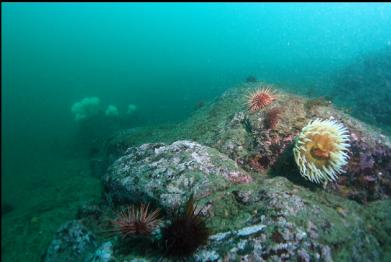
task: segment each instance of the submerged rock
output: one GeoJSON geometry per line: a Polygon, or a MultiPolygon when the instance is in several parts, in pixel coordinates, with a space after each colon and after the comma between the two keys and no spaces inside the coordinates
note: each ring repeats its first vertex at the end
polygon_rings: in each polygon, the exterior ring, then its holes
{"type": "MultiPolygon", "coordinates": [[[[195,256],[197,261],[328,261],[347,261],[351,258],[355,261],[381,261],[381,250],[380,243],[367,227],[363,214],[364,210],[358,203],[325,193],[321,196],[312,192],[307,192],[304,188],[295,185],[284,177],[278,178],[268,179],[256,185],[243,185],[240,191],[248,193],[248,201],[239,203],[243,212],[253,211],[250,219],[242,221],[243,228],[214,234],[209,239],[208,245],[200,249],[195,256]],[[206,258],[205,254],[217,254],[216,259],[206,258]],[[345,215],[342,215],[341,209],[346,211],[345,215]]],[[[234,190],[235,195],[240,194],[234,190]]]]}
{"type": "Polygon", "coordinates": [[[108,197],[112,203],[122,203],[152,202],[167,209],[173,209],[184,203],[187,198],[193,193],[195,198],[203,198],[219,191],[223,191],[232,184],[248,183],[252,182],[252,177],[243,170],[233,161],[215,149],[190,141],[178,141],[169,145],[165,144],[145,144],[139,147],[133,147],[128,149],[124,156],[115,161],[103,179],[108,197]]]}
{"type": "MultiPolygon", "coordinates": [[[[320,98],[309,99],[284,92],[275,87],[279,92],[278,99],[274,100],[272,104],[254,113],[249,112],[246,103],[247,95],[259,88],[260,84],[246,84],[242,87],[229,90],[219,99],[214,103],[205,107],[185,122],[171,128],[169,133],[164,129],[154,131],[154,136],[170,143],[178,138],[191,138],[199,143],[215,148],[233,160],[242,168],[256,177],[275,176],[284,176],[295,183],[303,185],[313,189],[319,187],[302,178],[293,157],[292,150],[295,138],[306,124],[315,118],[326,119],[334,119],[344,124],[350,132],[351,142],[350,159],[348,164],[345,168],[346,172],[338,176],[337,181],[327,184],[327,190],[362,203],[382,199],[388,199],[391,195],[390,187],[391,183],[391,140],[377,129],[366,124],[335,108],[331,102],[324,97],[320,98]],[[273,120],[273,127],[269,123],[269,112],[276,110],[280,113],[274,116],[279,120],[273,120]]],[[[146,139],[139,133],[131,137],[136,137],[142,141],[146,139]]],[[[135,141],[128,137],[120,141],[135,141]]],[[[142,130],[147,134],[151,134],[150,131],[142,130]]]]}
{"type": "Polygon", "coordinates": [[[268,112],[274,109],[266,109],[254,114],[244,111],[237,113],[226,120],[223,128],[219,131],[218,140],[212,145],[238,162],[243,169],[257,172],[261,174],[269,173],[285,176],[296,183],[311,187],[316,186],[302,179],[293,159],[292,150],[294,139],[303,127],[312,119],[318,118],[325,119],[332,118],[344,124],[348,129],[351,135],[350,159],[348,164],[345,168],[346,172],[340,175],[334,183],[329,183],[327,189],[340,195],[362,203],[379,199],[387,199],[391,194],[391,143],[389,139],[371,127],[338,110],[328,103],[322,103],[283,93],[280,93],[279,99],[274,104],[272,108],[282,108],[276,128],[268,128],[267,122],[268,112]],[[289,173],[284,172],[289,169],[289,173]]]}
{"type": "Polygon", "coordinates": [[[67,222],[60,226],[46,252],[44,262],[78,261],[82,261],[93,253],[97,245],[94,235],[85,227],[76,220],[72,220],[67,222]]]}
{"type": "MultiPolygon", "coordinates": [[[[345,261],[352,258],[356,261],[380,261],[382,252],[381,243],[377,238],[377,233],[373,234],[368,223],[365,209],[358,203],[325,192],[312,192],[305,187],[298,185],[281,176],[259,179],[242,183],[232,183],[225,174],[229,170],[240,171],[236,165],[230,169],[226,167],[226,158],[222,158],[220,153],[212,151],[225,161],[210,162],[210,148],[188,141],[179,141],[170,145],[162,144],[146,144],[140,147],[130,148],[125,156],[113,164],[105,178],[108,186],[107,193],[113,195],[120,191],[123,196],[130,196],[127,201],[149,201],[153,198],[159,207],[172,208],[182,201],[181,197],[168,203],[162,192],[169,192],[172,182],[180,196],[186,196],[186,190],[198,193],[201,185],[208,196],[206,201],[200,201],[207,210],[204,214],[208,219],[208,225],[214,233],[205,246],[199,248],[192,258],[196,261],[285,261],[345,261]],[[201,183],[178,183],[177,179],[183,181],[180,177],[191,169],[190,177],[198,177],[194,170],[202,170],[201,183]],[[158,185],[159,191],[153,191],[148,183],[158,185]],[[210,176],[215,172],[220,175],[210,180],[210,176]],[[198,152],[199,156],[195,158],[193,152],[198,152]],[[170,175],[167,182],[164,175],[170,175]],[[175,169],[170,163],[176,163],[175,169]],[[208,211],[208,204],[213,207],[208,211]],[[177,157],[183,161],[176,161],[177,157]],[[203,161],[197,162],[201,157],[203,161]],[[146,197],[140,199],[140,195],[146,197]],[[145,183],[139,181],[144,179],[145,183]]],[[[375,213],[370,220],[384,219],[384,214],[378,217],[375,213]]],[[[391,201],[383,207],[391,209],[391,201]]],[[[246,171],[240,170],[242,174],[246,175],[246,171]]],[[[121,199],[115,196],[110,199],[121,199]]],[[[122,257],[119,253],[115,257],[122,257]]]]}
{"type": "Polygon", "coordinates": [[[115,261],[113,257],[113,249],[112,251],[113,246],[111,242],[110,241],[102,244],[94,253],[89,261],[94,262],[106,262],[115,261]]]}
{"type": "MultiPolygon", "coordinates": [[[[245,97],[259,85],[247,84],[242,88],[229,90],[215,103],[203,106],[191,119],[173,128],[152,130],[142,129],[112,140],[114,144],[108,145],[109,157],[121,155],[111,166],[102,178],[105,189],[104,207],[80,209],[79,216],[88,221],[92,228],[99,228],[106,217],[113,217],[112,211],[122,205],[148,203],[155,207],[163,209],[163,224],[169,221],[173,211],[177,210],[193,193],[198,210],[212,232],[207,244],[199,248],[188,261],[388,261],[391,256],[389,248],[391,241],[391,224],[384,221],[391,221],[391,168],[391,144],[388,138],[375,129],[334,108],[331,103],[319,100],[309,100],[280,91],[278,98],[270,106],[250,114],[245,105],[245,97]],[[292,149],[295,136],[313,118],[333,118],[344,124],[349,130],[351,138],[350,159],[344,174],[339,175],[337,181],[321,186],[308,182],[302,178],[293,158],[292,149]],[[269,112],[278,107],[278,114],[272,114],[276,119],[270,120],[269,112]],[[151,143],[160,140],[166,143],[151,143]]],[[[124,244],[117,238],[110,238],[112,245],[103,245],[95,251],[97,245],[87,249],[97,256],[114,257],[120,261],[131,261],[136,258],[153,261],[163,256],[152,243],[144,242],[142,248],[137,248],[138,240],[130,240],[124,244]]],[[[158,232],[153,239],[159,241],[158,232]]]]}

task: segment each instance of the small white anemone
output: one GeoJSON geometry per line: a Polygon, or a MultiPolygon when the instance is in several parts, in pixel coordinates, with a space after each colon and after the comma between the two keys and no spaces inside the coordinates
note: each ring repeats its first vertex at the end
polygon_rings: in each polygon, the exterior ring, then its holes
{"type": "Polygon", "coordinates": [[[112,116],[114,117],[119,115],[119,112],[116,106],[113,105],[109,105],[106,110],[105,113],[106,116],[112,116]]]}
{"type": "Polygon", "coordinates": [[[92,117],[100,113],[100,99],[97,97],[87,97],[82,100],[73,104],[71,108],[72,113],[75,115],[75,120],[78,121],[83,121],[92,117]]]}
{"type": "Polygon", "coordinates": [[[128,105],[127,114],[132,114],[137,110],[137,106],[133,104],[130,104],[128,105]]]}
{"type": "Polygon", "coordinates": [[[348,130],[343,124],[331,119],[327,120],[316,119],[309,122],[302,130],[296,140],[293,150],[295,160],[299,168],[301,175],[312,182],[319,183],[331,181],[336,181],[337,175],[344,172],[343,168],[347,163],[349,158],[348,151],[350,138],[348,130]]]}

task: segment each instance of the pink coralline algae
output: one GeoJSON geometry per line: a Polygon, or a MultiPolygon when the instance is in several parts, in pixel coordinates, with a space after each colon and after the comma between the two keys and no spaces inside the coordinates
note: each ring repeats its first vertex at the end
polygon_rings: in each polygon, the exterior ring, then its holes
{"type": "Polygon", "coordinates": [[[247,175],[244,175],[238,172],[233,172],[228,175],[227,179],[233,183],[240,184],[244,184],[251,183],[253,181],[251,176],[247,175]]]}
{"type": "Polygon", "coordinates": [[[389,175],[391,171],[391,148],[378,141],[368,141],[360,135],[352,132],[351,153],[351,159],[347,168],[347,173],[340,177],[337,182],[336,188],[342,194],[350,198],[363,203],[374,200],[388,198],[391,194],[391,178],[389,175]]]}
{"type": "Polygon", "coordinates": [[[373,167],[375,163],[375,162],[371,154],[367,153],[360,153],[360,167],[362,170],[374,168],[373,167]]]}

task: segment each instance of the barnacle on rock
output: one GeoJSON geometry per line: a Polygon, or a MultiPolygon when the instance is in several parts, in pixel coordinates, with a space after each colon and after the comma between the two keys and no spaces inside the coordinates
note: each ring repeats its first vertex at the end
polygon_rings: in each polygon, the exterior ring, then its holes
{"type": "Polygon", "coordinates": [[[319,183],[335,180],[338,174],[343,172],[342,168],[347,162],[349,157],[347,151],[350,146],[349,141],[349,136],[347,128],[343,124],[333,120],[327,120],[315,119],[307,124],[302,130],[297,139],[293,151],[295,160],[300,170],[301,175],[312,182],[319,183]]]}

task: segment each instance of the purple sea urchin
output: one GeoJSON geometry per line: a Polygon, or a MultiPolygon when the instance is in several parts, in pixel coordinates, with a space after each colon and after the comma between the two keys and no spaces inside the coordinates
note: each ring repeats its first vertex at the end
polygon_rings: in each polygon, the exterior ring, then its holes
{"type": "Polygon", "coordinates": [[[185,210],[181,213],[177,213],[171,222],[171,224],[162,229],[163,242],[165,250],[165,254],[168,256],[183,258],[193,254],[196,249],[207,242],[210,232],[205,223],[204,219],[200,216],[200,212],[195,213],[196,209],[193,196],[191,196],[185,206],[185,210]]]}

